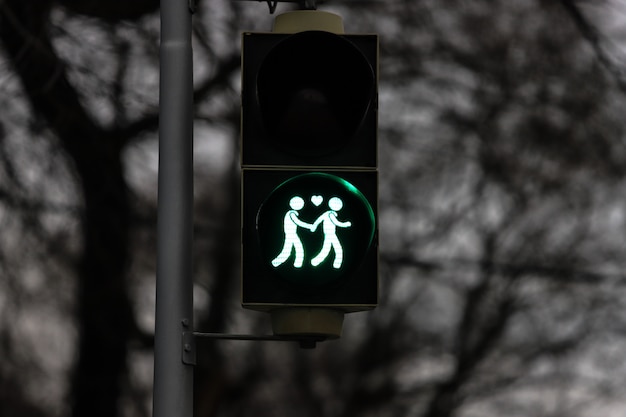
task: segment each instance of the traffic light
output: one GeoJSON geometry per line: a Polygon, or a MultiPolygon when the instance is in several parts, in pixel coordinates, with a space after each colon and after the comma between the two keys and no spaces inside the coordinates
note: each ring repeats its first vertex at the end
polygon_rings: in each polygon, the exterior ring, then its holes
{"type": "MultiPolygon", "coordinates": [[[[342,313],[375,308],[378,298],[378,232],[377,119],[378,35],[342,34],[340,30],[316,30],[321,11],[294,12],[299,23],[288,25],[295,33],[276,32],[270,33],[244,33],[242,43],[242,121],[241,130],[242,194],[242,305],[247,308],[268,311],[282,318],[285,312],[304,308],[306,312],[324,310],[342,313]]],[[[314,328],[295,331],[300,333],[319,332],[314,328]]],[[[282,333],[275,321],[274,332],[282,333]]]]}

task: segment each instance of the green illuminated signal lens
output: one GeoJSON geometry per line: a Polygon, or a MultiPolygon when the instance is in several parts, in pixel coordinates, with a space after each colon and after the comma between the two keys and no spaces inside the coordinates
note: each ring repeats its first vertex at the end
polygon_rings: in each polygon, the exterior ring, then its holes
{"type": "Polygon", "coordinates": [[[330,283],[350,274],[360,264],[370,247],[375,233],[375,218],[373,210],[365,196],[353,185],[344,179],[334,175],[316,172],[303,174],[292,177],[275,188],[262,205],[257,216],[257,229],[259,241],[264,258],[273,271],[291,282],[303,285],[318,285],[330,283]]]}
{"type": "MultiPolygon", "coordinates": [[[[285,215],[283,224],[284,236],[284,244],[280,253],[271,263],[275,268],[285,263],[294,252],[294,268],[302,268],[304,259],[304,248],[298,233],[300,227],[314,233],[320,224],[322,224],[323,244],[317,255],[311,259],[311,266],[316,267],[327,258],[332,250],[334,254],[333,268],[337,269],[341,268],[343,261],[343,248],[337,236],[336,227],[348,228],[352,225],[350,221],[343,222],[338,219],[337,212],[344,206],[341,198],[334,196],[329,199],[328,204],[329,210],[324,212],[311,224],[301,221],[298,216],[298,211],[304,207],[304,200],[299,196],[295,196],[290,199],[290,208],[285,215]]],[[[324,197],[320,195],[314,195],[310,197],[313,205],[318,206],[324,201],[324,197]]]]}

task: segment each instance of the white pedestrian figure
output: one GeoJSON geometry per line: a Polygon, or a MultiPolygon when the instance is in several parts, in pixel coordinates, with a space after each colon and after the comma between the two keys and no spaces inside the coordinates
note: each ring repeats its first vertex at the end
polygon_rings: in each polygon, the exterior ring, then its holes
{"type": "Polygon", "coordinates": [[[335,253],[335,258],[333,262],[333,268],[338,269],[341,267],[343,259],[343,250],[336,233],[336,227],[347,228],[351,226],[351,221],[342,222],[337,219],[337,212],[343,207],[343,203],[341,199],[337,197],[332,197],[328,203],[330,209],[318,217],[313,224],[312,231],[314,231],[321,222],[324,234],[324,239],[322,248],[318,254],[311,260],[311,265],[316,266],[325,260],[330,253],[331,247],[335,253]]]}
{"type": "Polygon", "coordinates": [[[275,268],[287,261],[291,255],[292,251],[295,251],[294,268],[301,268],[304,261],[304,247],[297,233],[299,226],[307,229],[313,231],[312,225],[301,221],[298,217],[298,211],[304,207],[304,200],[298,196],[294,196],[289,203],[291,209],[285,214],[283,223],[285,239],[283,247],[279,255],[271,262],[275,268]]]}

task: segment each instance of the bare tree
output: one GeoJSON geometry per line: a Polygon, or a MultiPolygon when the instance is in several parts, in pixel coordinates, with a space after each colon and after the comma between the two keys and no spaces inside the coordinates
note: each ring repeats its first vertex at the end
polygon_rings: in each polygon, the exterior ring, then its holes
{"type": "MultiPolygon", "coordinates": [[[[622,318],[624,239],[624,161],[623,78],[600,24],[581,2],[440,1],[328,4],[328,8],[343,15],[349,32],[380,32],[380,172],[381,306],[373,312],[348,315],[342,339],[305,352],[289,344],[200,341],[195,383],[196,416],[264,415],[387,416],[589,416],[591,408],[623,404],[620,352],[624,347],[622,318]]],[[[6,62],[0,69],[0,226],[0,343],[0,413],[8,415],[149,415],[154,265],[158,59],[158,1],[0,1],[0,53],[6,62]],[[51,370],[48,352],[64,355],[56,370],[66,381],[45,393],[35,393],[34,382],[51,370]],[[58,406],[67,394],[72,398],[70,410],[58,406]]],[[[261,332],[269,330],[265,315],[241,310],[238,304],[239,193],[238,189],[239,31],[269,29],[271,20],[264,5],[253,2],[204,1],[194,17],[196,187],[194,269],[197,328],[208,331],[261,332]]]]}

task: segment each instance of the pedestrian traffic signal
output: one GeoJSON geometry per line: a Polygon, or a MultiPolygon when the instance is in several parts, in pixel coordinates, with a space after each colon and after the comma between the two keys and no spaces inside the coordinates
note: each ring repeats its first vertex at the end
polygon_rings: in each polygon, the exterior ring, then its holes
{"type": "MultiPolygon", "coordinates": [[[[321,12],[294,12],[304,25],[288,25],[307,28],[295,33],[244,33],[242,56],[242,133],[241,138],[242,184],[242,303],[244,307],[272,312],[295,308],[320,309],[347,312],[375,308],[378,298],[378,272],[377,209],[378,196],[377,157],[377,117],[378,39],[376,35],[347,35],[338,30],[318,29],[308,20],[309,16],[319,17],[321,12]]],[[[319,333],[314,327],[298,333],[319,333]]]]}
{"type": "Polygon", "coordinates": [[[319,171],[246,169],[243,173],[244,195],[243,212],[243,286],[242,299],[244,306],[261,309],[290,306],[328,306],[350,311],[372,308],[377,304],[377,277],[376,172],[358,171],[319,171]]]}
{"type": "Polygon", "coordinates": [[[314,286],[325,284],[341,278],[358,266],[373,241],[375,229],[375,219],[374,212],[367,199],[356,187],[344,179],[331,174],[316,172],[303,174],[295,172],[295,175],[277,187],[262,204],[257,215],[257,231],[263,258],[271,263],[278,274],[299,285],[314,286]]]}

